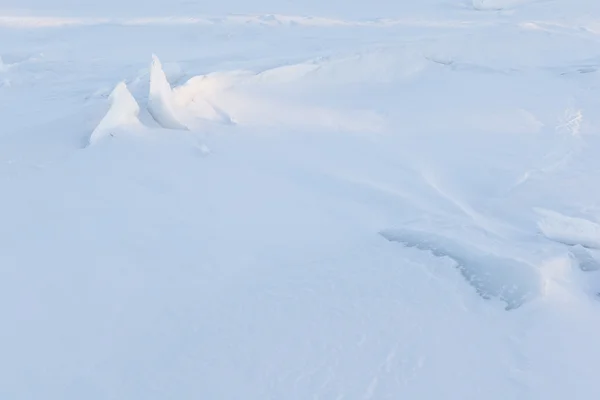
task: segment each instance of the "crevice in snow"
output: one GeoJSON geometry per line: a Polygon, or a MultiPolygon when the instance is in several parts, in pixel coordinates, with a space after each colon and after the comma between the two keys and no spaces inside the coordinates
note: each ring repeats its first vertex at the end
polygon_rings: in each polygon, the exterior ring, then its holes
{"type": "Polygon", "coordinates": [[[138,118],[140,109],[137,102],[128,89],[124,82],[120,82],[111,93],[109,97],[110,107],[107,113],[92,133],[89,140],[89,145],[93,145],[106,136],[113,135],[115,129],[125,127],[140,127],[141,123],[138,118]]]}
{"type": "Polygon", "coordinates": [[[174,102],[172,89],[167,79],[161,63],[156,55],[152,55],[152,61],[150,71],[150,86],[148,102],[148,111],[157,123],[164,128],[179,130],[188,130],[188,127],[180,121],[174,102]]]}
{"type": "Polygon", "coordinates": [[[432,253],[435,257],[448,257],[456,262],[461,273],[468,283],[475,288],[478,294],[485,299],[496,298],[506,303],[506,309],[511,310],[519,307],[540,293],[541,283],[539,272],[533,266],[517,260],[498,256],[484,252],[471,246],[467,247],[449,238],[427,232],[407,229],[393,229],[379,232],[387,240],[432,253]]]}

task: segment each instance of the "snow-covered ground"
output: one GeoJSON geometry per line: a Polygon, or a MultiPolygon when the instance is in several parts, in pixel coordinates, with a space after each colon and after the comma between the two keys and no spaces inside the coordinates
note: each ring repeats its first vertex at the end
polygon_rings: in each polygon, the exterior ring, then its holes
{"type": "Polygon", "coordinates": [[[0,313],[0,400],[208,399],[282,400],[424,399],[599,399],[600,260],[600,3],[595,0],[374,0],[366,3],[335,0],[274,1],[146,1],[4,0],[0,5],[0,313]]]}

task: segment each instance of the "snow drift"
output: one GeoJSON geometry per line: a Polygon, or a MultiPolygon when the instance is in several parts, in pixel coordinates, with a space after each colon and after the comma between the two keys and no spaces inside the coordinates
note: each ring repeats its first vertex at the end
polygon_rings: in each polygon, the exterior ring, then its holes
{"type": "Polygon", "coordinates": [[[71,0],[4,0],[8,7],[34,9],[39,16],[0,23],[0,51],[9,70],[0,73],[12,86],[0,89],[0,244],[0,317],[0,400],[202,399],[287,400],[326,399],[363,400],[396,399],[599,399],[598,366],[600,351],[591,333],[600,331],[600,272],[598,242],[600,159],[600,91],[598,84],[598,1],[535,1],[500,12],[474,11],[469,0],[390,1],[360,2],[307,1],[258,3],[229,0],[202,4],[228,16],[197,19],[192,15],[213,12],[190,0],[176,9],[167,0],[78,2],[71,0]],[[157,58],[148,71],[148,54],[164,54],[177,63],[177,76],[164,76],[157,58]],[[361,21],[328,20],[306,10],[343,18],[357,16],[361,21]],[[123,78],[129,84],[117,86],[104,110],[104,94],[123,78]],[[295,20],[276,13],[284,9],[306,15],[295,20]],[[141,128],[142,134],[125,134],[141,123],[158,129],[141,128]],[[81,150],[81,139],[98,144],[81,150]],[[535,207],[559,213],[533,213],[535,207]],[[253,16],[230,13],[259,11],[253,16]],[[188,15],[170,20],[173,12],[188,15]],[[59,21],[69,12],[73,20],[59,21]]]}
{"type": "Polygon", "coordinates": [[[554,211],[538,208],[535,210],[541,217],[538,223],[539,228],[546,237],[552,240],[569,245],[579,245],[595,249],[600,249],[600,224],[588,220],[583,218],[570,217],[554,211]]]}
{"type": "Polygon", "coordinates": [[[113,90],[109,97],[110,104],[108,112],[93,131],[89,139],[89,144],[92,145],[107,136],[113,135],[118,129],[139,127],[141,124],[138,118],[140,108],[137,102],[131,94],[124,82],[120,82],[113,90]]]}
{"type": "Polygon", "coordinates": [[[403,229],[382,230],[381,235],[390,241],[401,243],[407,246],[430,252],[437,257],[448,257],[456,261],[461,272],[465,278],[477,291],[484,298],[496,298],[506,302],[506,309],[514,309],[539,295],[541,280],[539,274],[534,267],[517,260],[486,253],[475,248],[462,245],[448,238],[427,232],[403,229]]]}
{"type": "Polygon", "coordinates": [[[148,101],[148,110],[156,122],[164,128],[168,129],[183,130],[188,130],[187,126],[180,120],[181,116],[179,111],[174,103],[172,89],[162,68],[162,64],[156,55],[152,55],[152,61],[150,69],[150,85],[148,101]]]}

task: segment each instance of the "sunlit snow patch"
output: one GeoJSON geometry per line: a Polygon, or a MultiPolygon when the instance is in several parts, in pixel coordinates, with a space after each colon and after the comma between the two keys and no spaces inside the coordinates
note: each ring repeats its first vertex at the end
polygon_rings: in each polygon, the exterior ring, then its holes
{"type": "Polygon", "coordinates": [[[106,136],[113,135],[116,129],[126,127],[140,127],[141,123],[138,118],[140,109],[138,104],[128,89],[125,83],[121,82],[115,88],[109,96],[110,107],[107,113],[92,133],[89,140],[89,144],[92,145],[106,136]]]}
{"type": "Polygon", "coordinates": [[[224,91],[230,87],[236,80],[237,75],[234,73],[212,73],[214,74],[197,76],[191,78],[184,84],[173,89],[173,95],[174,101],[179,108],[186,109],[188,114],[198,121],[207,121],[229,125],[235,122],[226,111],[214,104],[214,100],[224,91]]]}
{"type": "Polygon", "coordinates": [[[472,247],[467,247],[449,238],[427,232],[407,229],[382,230],[381,235],[389,241],[401,243],[407,246],[430,252],[437,257],[448,257],[456,262],[461,273],[464,277],[477,291],[480,296],[486,299],[496,298],[506,302],[506,310],[515,309],[539,294],[541,289],[541,282],[539,272],[532,266],[517,260],[489,254],[472,247]]]}
{"type": "Polygon", "coordinates": [[[592,297],[597,299],[600,294],[600,273],[593,271],[598,268],[598,261],[583,248],[575,246],[571,255],[575,257],[560,256],[547,261],[540,266],[540,272],[542,276],[542,294],[544,299],[554,302],[558,302],[566,304],[592,297]],[[582,254],[580,250],[584,251],[582,254]]]}
{"type": "MultiPolygon", "coordinates": [[[[325,76],[312,74],[317,69],[325,71],[322,64],[317,67],[311,65],[300,64],[275,68],[258,73],[247,71],[220,71],[194,77],[181,86],[173,88],[171,96],[173,107],[180,114],[179,121],[185,120],[189,127],[208,121],[214,123],[261,127],[283,126],[296,128],[321,130],[325,128],[353,132],[380,132],[386,124],[376,112],[363,110],[340,110],[323,105],[307,104],[303,98],[295,99],[289,94],[301,89],[305,91],[309,90],[322,91],[325,83],[332,86],[346,85],[352,79],[348,77],[336,81],[334,77],[344,71],[343,67],[337,74],[330,70],[325,76]]],[[[354,79],[361,80],[360,71],[345,71],[350,75],[356,72],[354,79]]]]}

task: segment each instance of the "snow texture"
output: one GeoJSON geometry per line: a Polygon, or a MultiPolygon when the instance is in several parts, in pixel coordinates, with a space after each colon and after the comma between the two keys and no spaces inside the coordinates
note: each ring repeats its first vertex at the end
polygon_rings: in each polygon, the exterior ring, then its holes
{"type": "Polygon", "coordinates": [[[455,261],[464,277],[477,291],[484,299],[497,298],[506,303],[506,308],[510,310],[520,306],[539,295],[541,279],[538,272],[535,268],[520,261],[483,252],[477,249],[464,246],[450,239],[426,232],[406,230],[390,230],[380,233],[389,241],[401,243],[407,246],[430,252],[437,257],[448,257],[455,261]]]}
{"type": "Polygon", "coordinates": [[[152,55],[152,61],[150,69],[150,81],[148,103],[148,110],[157,123],[163,127],[168,129],[183,130],[187,130],[187,127],[179,120],[178,111],[174,103],[172,89],[163,70],[161,62],[156,55],[152,55]]]}
{"type": "Polygon", "coordinates": [[[579,245],[594,249],[600,249],[600,224],[581,218],[570,217],[554,211],[542,209],[536,209],[537,213],[542,217],[538,223],[539,228],[546,237],[555,241],[570,245],[579,245]]]}
{"type": "Polygon", "coordinates": [[[527,0],[472,0],[473,6],[476,10],[493,10],[497,11],[500,10],[509,9],[516,6],[527,2],[527,0]]]}
{"type": "Polygon", "coordinates": [[[579,267],[584,271],[596,271],[600,270],[600,252],[584,248],[583,246],[579,245],[574,245],[570,251],[572,256],[576,259],[579,264],[579,267]]]}
{"type": "Polygon", "coordinates": [[[600,3],[596,0],[374,0],[367,2],[332,0],[279,1],[115,0],[4,0],[0,6],[0,305],[0,400],[318,399],[347,400],[421,399],[550,400],[600,398],[596,333],[600,331],[600,60],[598,53],[600,3]]]}
{"type": "Polygon", "coordinates": [[[141,125],[138,117],[140,108],[137,102],[129,91],[125,82],[120,82],[111,93],[109,97],[110,107],[107,113],[92,133],[89,140],[89,144],[92,145],[107,136],[112,136],[117,129],[131,129],[141,125]]]}
{"type": "Polygon", "coordinates": [[[7,72],[9,68],[9,66],[5,64],[4,63],[1,57],[0,58],[0,73],[5,72],[7,72]]]}

